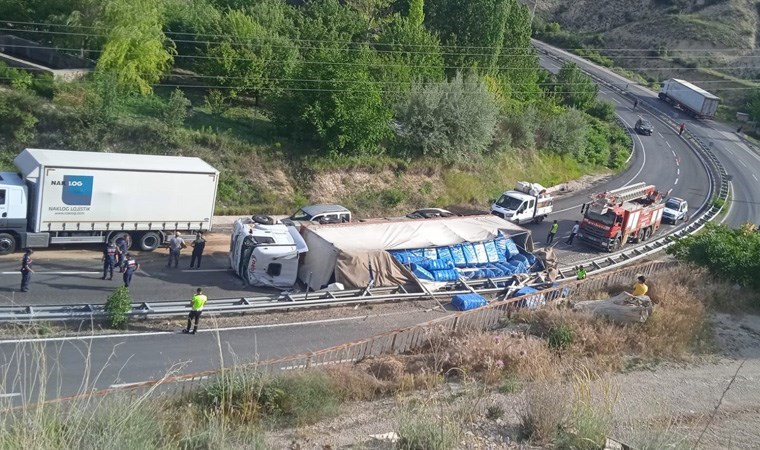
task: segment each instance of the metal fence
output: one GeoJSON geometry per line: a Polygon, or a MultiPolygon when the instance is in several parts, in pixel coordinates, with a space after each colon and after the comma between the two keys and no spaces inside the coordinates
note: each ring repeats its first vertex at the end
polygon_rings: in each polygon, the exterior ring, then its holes
{"type": "MultiPolygon", "coordinates": [[[[657,261],[602,274],[579,281],[565,282],[556,287],[519,297],[493,301],[483,307],[446,316],[406,328],[394,330],[364,339],[313,352],[278,357],[246,365],[241,369],[253,370],[264,374],[275,375],[288,371],[338,364],[355,363],[370,357],[408,353],[428,343],[432,332],[459,332],[492,330],[510,310],[521,305],[551,303],[568,298],[585,298],[613,286],[630,285],[638,275],[649,275],[675,265],[674,261],[657,261]]],[[[135,394],[151,393],[178,394],[194,391],[223,374],[227,368],[185,375],[170,377],[124,387],[89,392],[85,394],[59,399],[54,401],[68,401],[126,391],[135,394]]]]}

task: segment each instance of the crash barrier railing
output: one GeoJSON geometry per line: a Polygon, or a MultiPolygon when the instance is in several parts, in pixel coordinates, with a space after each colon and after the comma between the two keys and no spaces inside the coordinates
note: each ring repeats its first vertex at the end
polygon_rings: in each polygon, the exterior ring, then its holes
{"type": "MultiPolygon", "coordinates": [[[[249,357],[253,362],[240,365],[239,369],[255,371],[268,375],[276,375],[287,371],[358,362],[373,357],[380,357],[385,355],[410,353],[429,343],[434,334],[440,332],[466,332],[485,331],[495,328],[506,314],[515,307],[553,303],[563,299],[584,299],[593,297],[611,287],[630,286],[638,275],[650,275],[676,265],[676,261],[656,261],[602,274],[596,277],[564,284],[557,287],[518,297],[494,301],[480,308],[452,314],[406,328],[394,330],[367,338],[313,352],[278,357],[257,361],[256,355],[249,357]]],[[[234,369],[222,369],[171,377],[109,389],[89,391],[79,395],[53,400],[45,403],[79,400],[122,392],[132,395],[156,394],[171,395],[183,395],[197,390],[216,381],[220,377],[234,369]]]]}
{"type": "MultiPolygon", "coordinates": [[[[671,246],[679,238],[696,233],[718,216],[725,206],[730,191],[728,175],[724,167],[712,150],[712,143],[706,145],[702,139],[694,134],[687,128],[685,132],[685,141],[700,160],[708,176],[710,189],[705,200],[691,217],[688,224],[664,236],[640,245],[634,246],[604,257],[591,260],[577,264],[592,264],[589,273],[608,270],[650,255],[671,246]],[[715,199],[721,200],[715,203],[715,199]]],[[[588,72],[583,71],[598,84],[603,85],[623,96],[630,97],[629,83],[613,83],[588,72]]],[[[660,112],[650,108],[643,102],[639,102],[638,107],[649,110],[650,114],[673,129],[677,129],[678,125],[667,116],[660,112]]],[[[537,50],[558,61],[565,61],[565,59],[538,47],[537,50]]],[[[574,269],[564,268],[559,270],[563,277],[570,277],[574,275],[574,269]]],[[[623,123],[623,128],[630,132],[623,123]]]]}

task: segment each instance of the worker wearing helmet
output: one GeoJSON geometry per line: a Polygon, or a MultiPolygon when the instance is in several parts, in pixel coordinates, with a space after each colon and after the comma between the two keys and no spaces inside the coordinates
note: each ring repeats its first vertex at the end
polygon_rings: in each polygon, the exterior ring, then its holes
{"type": "Polygon", "coordinates": [[[183,330],[183,333],[192,334],[196,334],[197,332],[199,320],[204,306],[207,300],[207,296],[203,293],[201,288],[198,288],[195,295],[192,297],[191,304],[191,310],[188,316],[187,328],[183,330]],[[192,332],[190,329],[193,319],[194,321],[194,326],[192,332]]]}

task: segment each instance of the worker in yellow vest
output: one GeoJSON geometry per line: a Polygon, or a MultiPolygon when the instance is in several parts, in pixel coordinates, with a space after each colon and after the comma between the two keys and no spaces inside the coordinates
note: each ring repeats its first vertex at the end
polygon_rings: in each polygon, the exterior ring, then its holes
{"type": "Polygon", "coordinates": [[[207,300],[207,296],[202,293],[202,289],[198,288],[195,295],[192,297],[191,304],[191,310],[188,317],[187,328],[183,329],[183,333],[196,334],[198,327],[198,323],[204,306],[207,300]],[[191,323],[194,318],[194,326],[192,331],[190,331],[191,323]]]}

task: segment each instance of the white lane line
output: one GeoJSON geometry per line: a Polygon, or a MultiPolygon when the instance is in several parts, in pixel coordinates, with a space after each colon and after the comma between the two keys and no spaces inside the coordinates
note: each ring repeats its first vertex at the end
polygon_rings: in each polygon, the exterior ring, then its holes
{"type": "Polygon", "coordinates": [[[21,396],[21,393],[3,393],[5,394],[0,394],[0,398],[9,398],[21,396]]]}
{"type": "Polygon", "coordinates": [[[183,272],[225,272],[229,270],[227,269],[184,269],[180,271],[183,272]]]}
{"type": "Polygon", "coordinates": [[[677,185],[679,180],[679,178],[676,178],[674,185],[677,185]]]}
{"type": "MultiPolygon", "coordinates": [[[[9,344],[51,342],[70,341],[90,341],[98,339],[108,339],[130,337],[157,336],[164,335],[177,335],[182,334],[177,331],[162,331],[158,332],[130,333],[61,337],[21,339],[0,340],[0,345],[9,344]]],[[[201,329],[198,333],[209,333],[225,331],[250,330],[273,328],[281,328],[291,326],[298,326],[320,324],[349,321],[355,320],[360,321],[367,320],[370,316],[365,314],[364,316],[347,317],[319,320],[288,323],[256,325],[246,326],[217,328],[211,329],[201,329]]],[[[399,312],[375,315],[370,318],[374,318],[394,316],[402,314],[410,314],[406,311],[404,312],[399,312]]]]}
{"type": "Polygon", "coordinates": [[[599,89],[599,92],[604,95],[609,95],[609,92],[606,91],[602,89],[599,89]]]}
{"type": "Polygon", "coordinates": [[[151,277],[151,275],[142,269],[141,269],[138,271],[148,277],[151,277]]]}
{"type": "Polygon", "coordinates": [[[617,98],[613,97],[612,98],[616,103],[621,104],[622,104],[617,98]]]}
{"type": "Polygon", "coordinates": [[[680,175],[680,168],[678,168],[677,171],[677,175],[680,175]]]}
{"type": "MultiPolygon", "coordinates": [[[[92,274],[102,274],[102,271],[43,271],[35,270],[34,274],[42,274],[65,275],[71,275],[92,274]]],[[[0,274],[7,275],[16,274],[20,274],[20,270],[16,271],[0,272],[0,274]]]]}
{"type": "Polygon", "coordinates": [[[155,380],[145,380],[147,381],[140,382],[126,383],[118,384],[114,384],[110,385],[110,388],[121,388],[126,387],[135,386],[154,381],[155,380]]]}
{"type": "Polygon", "coordinates": [[[745,161],[739,160],[739,161],[744,167],[748,167],[747,166],[744,162],[745,161]]]}
{"type": "Polygon", "coordinates": [[[659,131],[658,134],[660,137],[660,138],[664,139],[664,137],[659,131]]]}
{"type": "Polygon", "coordinates": [[[666,145],[670,148],[672,148],[671,143],[670,145],[668,141],[665,141],[666,145]]]}
{"type": "MultiPolygon", "coordinates": [[[[729,205],[728,210],[723,218],[720,222],[720,224],[722,224],[728,219],[731,214],[731,211],[733,207],[733,201],[730,201],[729,205]]],[[[733,186],[732,182],[729,181],[729,193],[731,194],[731,198],[733,198],[733,186]]]]}
{"type": "Polygon", "coordinates": [[[755,174],[752,174],[752,177],[756,180],[754,181],[759,181],[755,174]]]}
{"type": "Polygon", "coordinates": [[[677,156],[674,150],[671,150],[672,153],[675,158],[677,156]]]}

